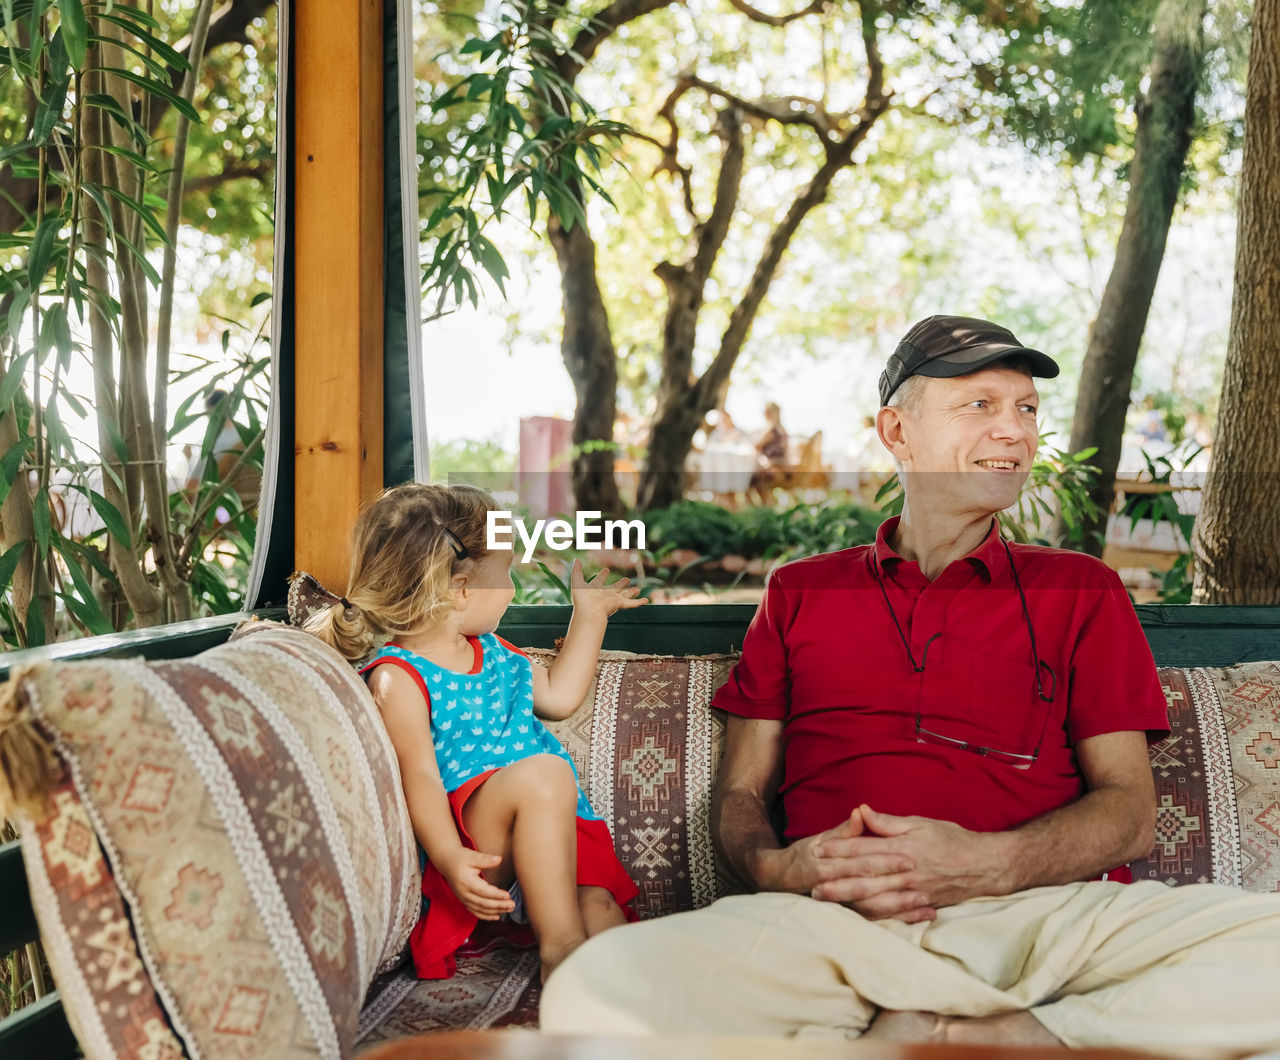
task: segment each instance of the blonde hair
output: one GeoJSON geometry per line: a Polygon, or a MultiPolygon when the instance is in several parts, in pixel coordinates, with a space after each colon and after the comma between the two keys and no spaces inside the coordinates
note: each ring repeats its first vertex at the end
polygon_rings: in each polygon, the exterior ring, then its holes
{"type": "Polygon", "coordinates": [[[407,483],[384,491],[358,517],[352,536],[350,573],[344,598],[314,615],[304,627],[354,662],[365,658],[389,639],[428,628],[443,621],[454,608],[453,576],[469,570],[488,555],[486,544],[486,516],[497,505],[488,493],[474,486],[407,483]]]}

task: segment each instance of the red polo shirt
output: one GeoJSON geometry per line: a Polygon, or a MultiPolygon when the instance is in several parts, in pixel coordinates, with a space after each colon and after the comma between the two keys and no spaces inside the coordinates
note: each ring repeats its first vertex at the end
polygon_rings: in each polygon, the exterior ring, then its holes
{"type": "Polygon", "coordinates": [[[1071,746],[1082,739],[1117,730],[1147,730],[1149,740],[1167,735],[1166,704],[1147,641],[1118,576],[1099,561],[1081,553],[1009,543],[1041,659],[1053,672],[1053,702],[1038,698],[1029,632],[997,523],[978,549],[951,564],[932,582],[887,544],[898,519],[882,524],[875,543],[785,564],[774,572],[744,641],[741,659],[712,705],[743,717],[784,721],[784,777],[780,791],[791,840],[836,826],[862,801],[883,812],[950,820],[975,831],[1011,829],[1076,799],[1084,790],[1071,746]],[[1041,740],[1039,759],[1026,768],[955,746],[916,738],[917,710],[922,728],[956,741],[1028,756],[1041,740]],[[891,606],[917,664],[924,660],[923,672],[915,672],[889,611],[891,606]]]}

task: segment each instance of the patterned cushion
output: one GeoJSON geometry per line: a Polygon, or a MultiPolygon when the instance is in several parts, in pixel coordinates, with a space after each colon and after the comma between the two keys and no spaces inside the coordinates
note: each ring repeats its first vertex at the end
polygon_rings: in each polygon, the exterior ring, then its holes
{"type": "MultiPolygon", "coordinates": [[[[682,658],[603,652],[589,703],[568,719],[549,726],[570,752],[595,810],[610,826],[618,856],[640,890],[635,907],[642,919],[702,907],[727,893],[728,880],[718,872],[710,834],[709,817],[711,788],[723,747],[724,716],[709,709],[712,693],[726,680],[736,657],[682,658]]],[[[549,662],[550,656],[531,652],[534,658],[549,662]]]]}
{"type": "MultiPolygon", "coordinates": [[[[727,882],[717,871],[709,829],[710,790],[723,746],[724,719],[709,708],[712,693],[727,678],[735,656],[685,657],[655,656],[605,651],[586,701],[569,719],[549,725],[570,753],[595,810],[610,824],[618,856],[640,889],[635,908],[645,918],[704,906],[728,891],[727,882]]],[[[451,980],[419,983],[407,969],[382,978],[374,987],[361,1021],[361,1046],[435,1030],[536,1024],[539,992],[537,952],[501,948],[458,959],[458,974],[451,980]]],[[[535,664],[548,665],[552,653],[530,650],[535,664]]]]}
{"type": "Polygon", "coordinates": [[[236,640],[198,656],[174,662],[94,661],[39,666],[23,679],[22,693],[40,729],[54,741],[62,768],[48,817],[23,824],[23,851],[42,937],[73,1028],[88,1057],[339,1057],[351,1054],[362,998],[375,975],[397,963],[417,912],[419,882],[416,856],[393,751],[364,685],[338,655],[304,632],[255,622],[236,640]]]}
{"type": "Polygon", "coordinates": [[[1154,854],[1131,865],[1136,879],[1158,879],[1170,884],[1211,882],[1262,892],[1280,892],[1280,662],[1256,662],[1225,668],[1165,668],[1160,671],[1169,705],[1171,736],[1149,749],[1159,802],[1154,854]]]}

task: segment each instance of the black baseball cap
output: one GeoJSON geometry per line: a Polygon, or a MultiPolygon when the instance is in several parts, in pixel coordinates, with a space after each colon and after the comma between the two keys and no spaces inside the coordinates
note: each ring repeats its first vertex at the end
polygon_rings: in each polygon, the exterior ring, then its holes
{"type": "Polygon", "coordinates": [[[933,315],[913,325],[895,349],[879,378],[879,391],[882,406],[886,405],[892,395],[905,380],[916,375],[937,378],[950,378],[972,373],[999,361],[1015,357],[1025,358],[1033,377],[1052,378],[1059,374],[1059,367],[1054,360],[1042,352],[1023,346],[1009,330],[986,320],[964,316],[933,315]]]}

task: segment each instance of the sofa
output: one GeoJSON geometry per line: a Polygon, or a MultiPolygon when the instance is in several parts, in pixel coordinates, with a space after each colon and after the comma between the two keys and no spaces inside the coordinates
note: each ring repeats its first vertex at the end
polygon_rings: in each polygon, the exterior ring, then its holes
{"type": "MultiPolygon", "coordinates": [[[[727,675],[735,656],[672,657],[605,652],[587,702],[570,720],[551,726],[571,753],[595,806],[613,828],[617,853],[639,886],[638,911],[643,919],[700,907],[731,891],[732,884],[716,863],[709,830],[709,795],[723,743],[724,718],[708,706],[711,695],[727,675]]],[[[1149,856],[1130,864],[1135,879],[1156,879],[1171,886],[1210,882],[1256,891],[1280,891],[1280,662],[1251,662],[1228,667],[1161,667],[1160,673],[1169,708],[1170,735],[1148,749],[1159,801],[1155,847],[1149,856]]],[[[401,970],[376,981],[363,1012],[361,1046],[434,1030],[536,1025],[539,992],[536,953],[497,946],[460,958],[455,979],[420,983],[401,970]]]]}
{"type": "MultiPolygon", "coordinates": [[[[249,622],[230,642],[196,654],[146,662],[94,658],[35,666],[16,674],[0,698],[0,768],[22,759],[43,765],[25,773],[22,854],[31,900],[68,1019],[88,1057],[209,1056],[349,1056],[389,1041],[437,1030],[536,1026],[539,991],[537,951],[479,931],[460,954],[455,977],[419,982],[401,957],[417,903],[418,871],[392,754],[371,699],[348,665],[312,637],[274,622],[249,622]]],[[[635,905],[642,919],[705,906],[732,887],[713,856],[708,802],[723,743],[723,720],[708,704],[736,656],[707,649],[739,641],[748,610],[655,608],[620,617],[610,637],[640,651],[604,651],[588,699],[570,719],[554,724],[640,893],[635,905]]],[[[1259,891],[1280,891],[1280,662],[1234,660],[1274,658],[1280,611],[1258,618],[1236,609],[1190,609],[1174,622],[1166,611],[1144,615],[1157,658],[1227,665],[1161,667],[1172,733],[1149,750],[1159,801],[1155,850],[1132,866],[1135,876],[1170,884],[1212,882],[1259,891]],[[1208,619],[1235,616],[1233,629],[1208,619]]],[[[540,608],[536,616],[509,622],[500,632],[544,665],[565,617],[540,608]]]]}

